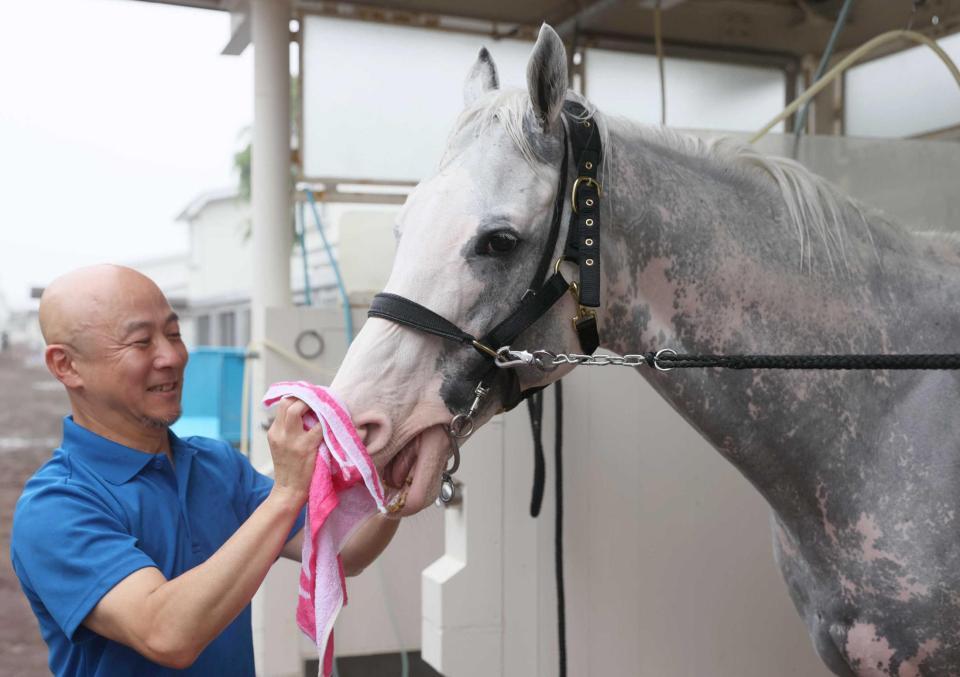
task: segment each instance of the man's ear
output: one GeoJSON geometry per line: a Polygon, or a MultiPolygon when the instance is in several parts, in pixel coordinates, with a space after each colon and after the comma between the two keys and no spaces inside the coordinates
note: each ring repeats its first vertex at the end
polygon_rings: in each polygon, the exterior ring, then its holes
{"type": "Polygon", "coordinates": [[[480,51],[477,59],[467,76],[464,86],[464,101],[465,107],[469,107],[485,93],[499,88],[499,81],[497,71],[491,56],[484,46],[480,51]]]}
{"type": "Polygon", "coordinates": [[[47,368],[55,378],[69,388],[77,388],[83,385],[82,378],[76,368],[72,352],[67,346],[60,344],[51,344],[46,347],[44,355],[47,368]]]}
{"type": "Polygon", "coordinates": [[[527,84],[533,113],[544,130],[549,129],[557,120],[561,112],[568,87],[568,80],[566,51],[562,41],[556,32],[548,24],[543,24],[527,65],[527,84]]]}

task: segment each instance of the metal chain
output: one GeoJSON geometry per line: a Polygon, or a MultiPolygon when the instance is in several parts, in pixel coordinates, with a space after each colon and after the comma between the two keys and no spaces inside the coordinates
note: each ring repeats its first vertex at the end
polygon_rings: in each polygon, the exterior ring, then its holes
{"type": "Polygon", "coordinates": [[[647,362],[646,356],[641,354],[629,354],[621,356],[611,355],[589,355],[573,353],[567,354],[561,353],[553,356],[552,363],[555,367],[564,364],[569,364],[599,366],[608,366],[608,365],[633,367],[646,366],[647,362]]]}
{"type": "Polygon", "coordinates": [[[546,372],[552,371],[562,364],[597,366],[622,366],[634,368],[644,366],[652,366],[662,371],[668,371],[672,368],[659,365],[661,355],[677,355],[672,349],[662,349],[653,354],[627,354],[622,356],[601,354],[597,355],[591,355],[575,353],[555,353],[545,350],[538,350],[531,352],[523,350],[512,350],[508,345],[498,350],[495,362],[498,367],[507,368],[525,365],[532,366],[546,372]]]}

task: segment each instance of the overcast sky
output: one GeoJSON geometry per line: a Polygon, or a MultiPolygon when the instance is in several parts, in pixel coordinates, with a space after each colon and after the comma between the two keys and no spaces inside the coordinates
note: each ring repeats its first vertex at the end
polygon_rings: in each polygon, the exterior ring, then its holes
{"type": "Polygon", "coordinates": [[[174,218],[197,194],[234,184],[232,154],[239,146],[239,132],[252,122],[252,48],[238,58],[219,55],[229,36],[229,19],[226,13],[167,6],[133,0],[0,0],[0,290],[13,308],[27,306],[30,285],[43,285],[59,274],[79,265],[102,261],[135,262],[186,250],[186,228],[174,218]]]}

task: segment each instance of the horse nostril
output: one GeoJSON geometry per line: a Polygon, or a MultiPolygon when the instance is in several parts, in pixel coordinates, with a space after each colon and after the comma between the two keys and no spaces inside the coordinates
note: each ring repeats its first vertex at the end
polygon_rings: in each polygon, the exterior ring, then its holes
{"type": "Polygon", "coordinates": [[[385,448],[390,439],[392,431],[392,426],[387,416],[379,412],[371,411],[358,416],[354,421],[361,440],[371,456],[385,448]]]}

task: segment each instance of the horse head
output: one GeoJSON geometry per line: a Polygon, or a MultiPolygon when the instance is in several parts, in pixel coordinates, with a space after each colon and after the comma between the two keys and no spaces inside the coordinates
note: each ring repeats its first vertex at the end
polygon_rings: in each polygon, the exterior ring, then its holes
{"type": "MultiPolygon", "coordinates": [[[[452,131],[436,173],[419,184],[402,207],[394,230],[399,244],[385,292],[414,301],[474,336],[482,336],[516,310],[546,256],[550,256],[550,273],[563,245],[562,235],[554,248],[549,237],[566,143],[561,111],[568,94],[566,52],[560,39],[550,27],[543,26],[527,66],[527,90],[500,90],[495,65],[484,48],[466,78],[463,110],[452,131]]],[[[446,430],[453,416],[470,408],[477,384],[491,369],[491,361],[473,348],[372,316],[354,340],[331,386],[344,397],[372,457],[388,486],[398,487],[411,480],[402,514],[411,514],[430,504],[436,495],[452,448],[446,430]]],[[[570,319],[577,313],[576,300],[567,293],[519,337],[518,344],[560,352],[580,351],[570,319]]],[[[503,369],[490,378],[490,391],[473,417],[476,428],[516,399],[516,390],[544,385],[562,376],[569,368],[546,373],[529,366],[516,370],[516,380],[503,369]]],[[[570,207],[560,200],[564,213],[570,207]]]]}

